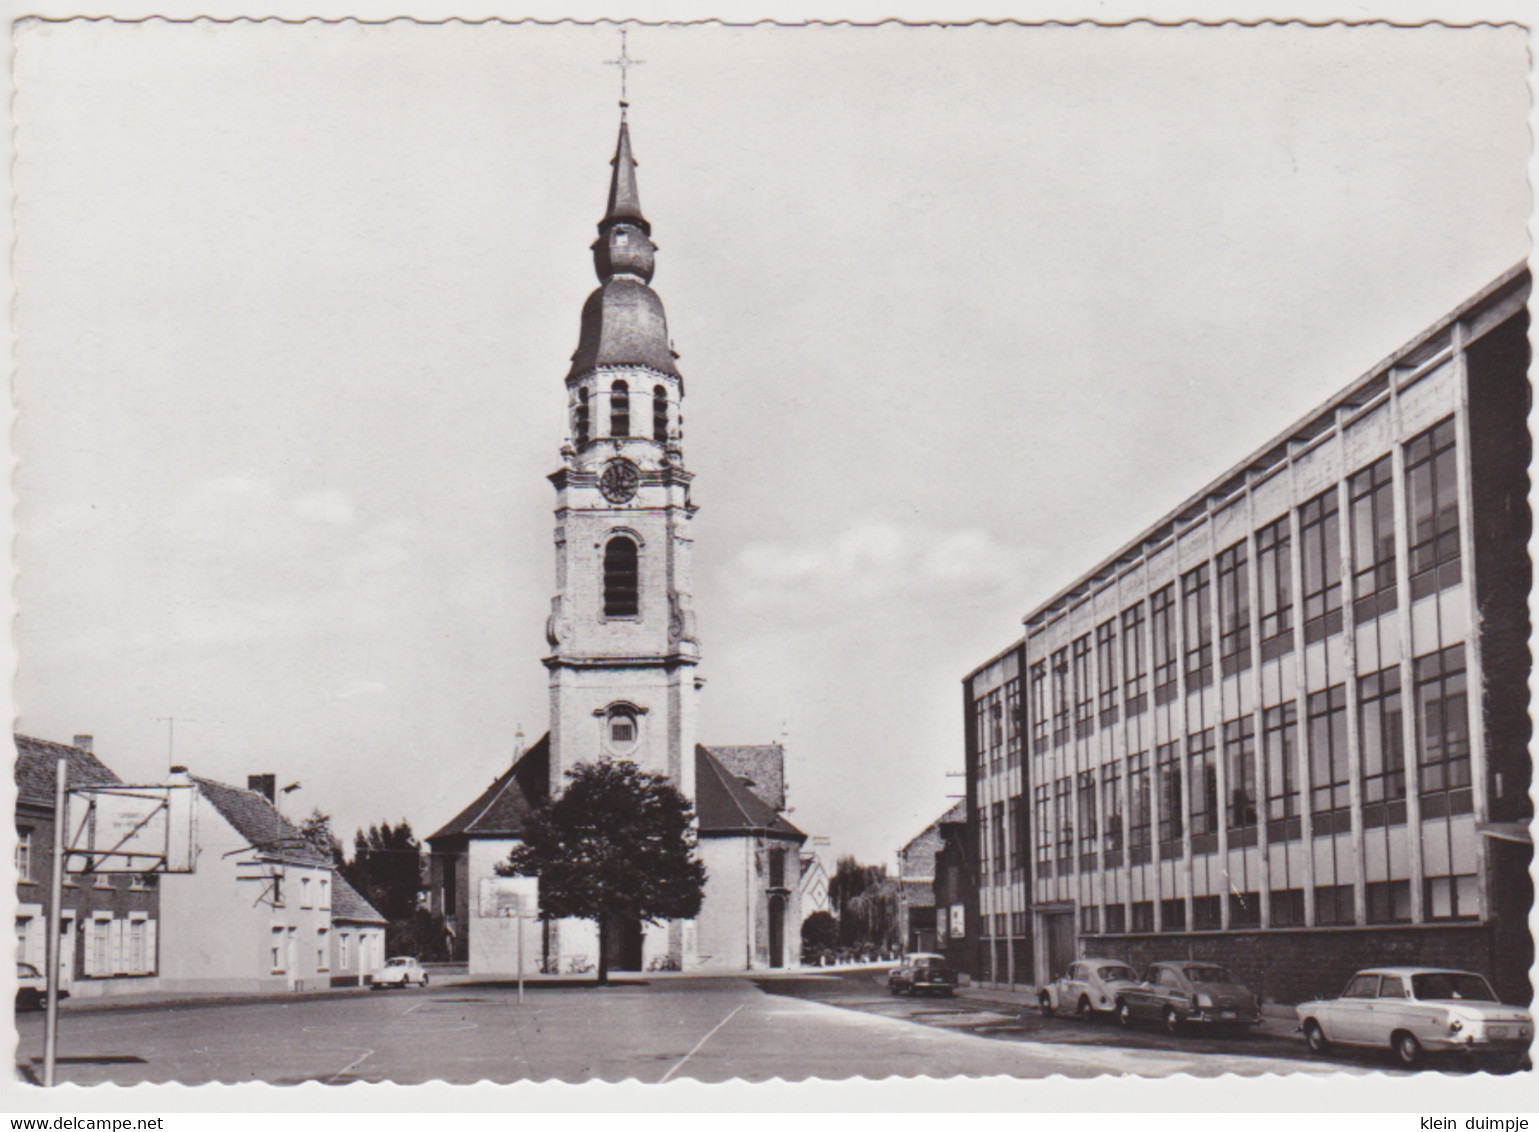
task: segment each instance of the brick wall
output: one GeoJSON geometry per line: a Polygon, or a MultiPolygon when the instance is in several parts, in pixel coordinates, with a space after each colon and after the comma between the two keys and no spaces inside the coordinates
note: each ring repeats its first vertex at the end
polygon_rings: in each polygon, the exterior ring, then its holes
{"type": "Polygon", "coordinates": [[[1491,928],[1476,924],[1447,926],[1279,930],[1239,933],[1162,933],[1157,935],[1080,937],[1081,952],[1089,957],[1122,959],[1141,972],[1153,961],[1189,958],[1217,962],[1231,969],[1245,985],[1273,1002],[1296,1003],[1319,997],[1335,997],[1356,970],[1373,966],[1396,965],[1439,966],[1478,971],[1500,986],[1493,970],[1491,928]]]}

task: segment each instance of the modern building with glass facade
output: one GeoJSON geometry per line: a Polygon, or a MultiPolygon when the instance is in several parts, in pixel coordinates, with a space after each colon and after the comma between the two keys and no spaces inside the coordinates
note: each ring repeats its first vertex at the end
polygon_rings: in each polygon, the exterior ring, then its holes
{"type": "Polygon", "coordinates": [[[1508,1000],[1530,1001],[1529,673],[1528,270],[1509,272],[1026,616],[1023,641],[968,676],[968,787],[977,858],[978,978],[1043,984],[1079,954],[1113,955],[1136,963],[1191,956],[1228,962],[1255,988],[1283,1002],[1338,989],[1356,967],[1396,961],[1483,970],[1508,1000]]]}

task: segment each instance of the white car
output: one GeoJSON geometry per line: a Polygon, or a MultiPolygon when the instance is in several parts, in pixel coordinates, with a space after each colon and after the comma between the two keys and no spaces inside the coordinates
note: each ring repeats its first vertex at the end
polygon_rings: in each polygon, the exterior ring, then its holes
{"type": "Polygon", "coordinates": [[[373,976],[372,985],[377,989],[388,987],[403,987],[413,984],[424,987],[429,984],[429,974],[415,957],[397,957],[389,960],[384,968],[373,976]]]}
{"type": "Polygon", "coordinates": [[[1481,974],[1446,969],[1414,967],[1384,967],[1361,971],[1352,977],[1339,998],[1300,1004],[1296,1009],[1305,1039],[1312,1052],[1323,1053],[1333,1045],[1390,1048],[1400,1063],[1408,1067],[1418,1065],[1426,1053],[1458,1052],[1462,1054],[1521,1061],[1533,1039],[1533,1021],[1529,1010],[1502,1004],[1481,974]]]}
{"type": "Polygon", "coordinates": [[[1115,1013],[1123,992],[1139,984],[1137,973],[1124,962],[1118,960],[1087,958],[1071,963],[1066,973],[1039,991],[1038,1006],[1042,1014],[1049,1016],[1059,1012],[1073,1013],[1083,1020],[1091,1020],[1100,1015],[1110,1016],[1115,1013]]]}

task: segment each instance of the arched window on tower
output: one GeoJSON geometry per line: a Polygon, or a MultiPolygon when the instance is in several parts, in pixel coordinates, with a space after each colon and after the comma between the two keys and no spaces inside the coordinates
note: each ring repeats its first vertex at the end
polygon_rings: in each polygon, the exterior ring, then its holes
{"type": "Polygon", "coordinates": [[[613,538],[606,544],[604,554],[604,616],[612,618],[637,617],[639,609],[638,547],[635,540],[621,534],[613,538]]]}
{"type": "Polygon", "coordinates": [[[628,437],[630,433],[630,420],[628,386],[624,380],[616,380],[611,387],[610,432],[611,437],[628,437]]]}
{"type": "Polygon", "coordinates": [[[578,402],[575,410],[574,431],[575,443],[579,449],[586,447],[589,441],[590,421],[589,393],[586,387],[581,387],[578,392],[578,402]]]}
{"type": "Polygon", "coordinates": [[[668,435],[668,403],[667,392],[664,386],[656,385],[653,391],[653,439],[658,442],[665,443],[668,435]]]}

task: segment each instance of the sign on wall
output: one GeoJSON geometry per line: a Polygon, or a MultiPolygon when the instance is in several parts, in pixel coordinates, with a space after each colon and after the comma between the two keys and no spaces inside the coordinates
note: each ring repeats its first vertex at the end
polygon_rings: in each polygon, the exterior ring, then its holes
{"type": "Polygon", "coordinates": [[[954,938],[965,938],[965,907],[961,904],[952,904],[950,908],[950,928],[949,935],[954,938]]]}
{"type": "Polygon", "coordinates": [[[538,912],[538,877],[510,877],[494,876],[481,878],[479,885],[477,915],[481,918],[510,918],[522,915],[528,918],[534,918],[538,912]]]}

